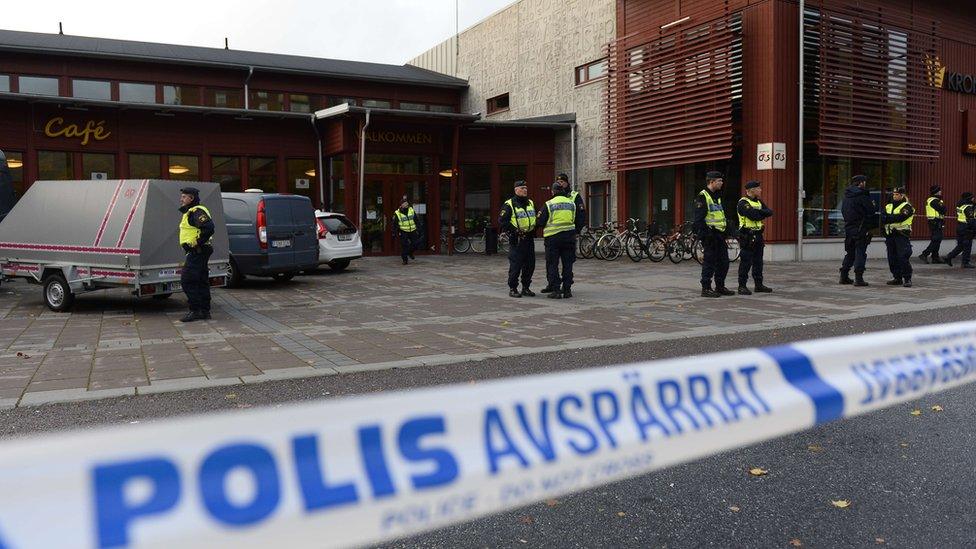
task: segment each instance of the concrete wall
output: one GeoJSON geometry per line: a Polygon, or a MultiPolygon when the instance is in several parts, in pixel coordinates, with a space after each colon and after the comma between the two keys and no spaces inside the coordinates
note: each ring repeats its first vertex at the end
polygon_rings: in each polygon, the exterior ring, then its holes
{"type": "MultiPolygon", "coordinates": [[[[586,182],[606,180],[614,181],[613,173],[606,170],[606,148],[603,122],[605,78],[579,87],[575,85],[575,68],[605,56],[605,46],[615,38],[615,0],[519,0],[461,33],[458,38],[456,64],[453,37],[410,61],[414,65],[467,79],[470,87],[462,102],[462,112],[481,112],[486,120],[509,120],[569,113],[575,113],[577,122],[577,185],[582,191],[586,182]],[[486,99],[508,92],[511,109],[487,116],[486,99]]],[[[571,173],[570,131],[556,134],[555,172],[571,173]]],[[[611,208],[615,204],[612,189],[611,208]]]]}

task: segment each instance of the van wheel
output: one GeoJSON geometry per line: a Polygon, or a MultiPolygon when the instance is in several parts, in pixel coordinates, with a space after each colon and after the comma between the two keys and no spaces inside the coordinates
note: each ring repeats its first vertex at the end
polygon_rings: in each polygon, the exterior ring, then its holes
{"type": "Polygon", "coordinates": [[[228,273],[226,287],[231,288],[238,287],[244,279],[244,275],[240,271],[234,259],[230,259],[227,272],[228,273]]]}
{"type": "Polygon", "coordinates": [[[272,278],[276,281],[281,282],[285,282],[289,281],[294,278],[295,274],[296,273],[291,272],[287,273],[278,273],[273,275],[272,278]]]}
{"type": "Polygon", "coordinates": [[[350,264],[350,260],[335,260],[328,263],[331,270],[336,271],[342,271],[346,269],[350,264]]]}
{"type": "Polygon", "coordinates": [[[43,284],[43,295],[45,303],[50,310],[57,312],[62,312],[70,309],[73,303],[75,297],[63,275],[59,274],[53,274],[46,278],[43,284]]]}

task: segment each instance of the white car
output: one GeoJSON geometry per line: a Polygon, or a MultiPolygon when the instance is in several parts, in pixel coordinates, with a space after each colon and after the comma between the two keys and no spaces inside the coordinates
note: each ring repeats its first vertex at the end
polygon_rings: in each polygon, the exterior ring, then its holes
{"type": "Polygon", "coordinates": [[[338,271],[344,270],[350,264],[351,260],[361,258],[363,254],[361,238],[358,230],[344,214],[317,210],[315,213],[318,230],[319,254],[319,265],[326,264],[333,270],[338,271]]]}

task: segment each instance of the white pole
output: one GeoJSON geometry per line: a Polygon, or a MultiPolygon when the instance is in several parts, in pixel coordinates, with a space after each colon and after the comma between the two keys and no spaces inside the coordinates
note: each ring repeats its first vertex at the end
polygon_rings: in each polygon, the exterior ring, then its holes
{"type": "Polygon", "coordinates": [[[805,225],[803,218],[804,208],[804,118],[805,114],[804,101],[804,78],[805,66],[804,43],[804,26],[805,0],[799,0],[799,64],[798,97],[799,104],[798,113],[798,125],[797,168],[798,172],[797,185],[797,236],[796,259],[799,263],[803,261],[803,236],[805,225]]]}
{"type": "MultiPolygon", "coordinates": [[[[365,144],[366,134],[370,121],[370,110],[366,108],[365,117],[365,121],[360,136],[359,159],[359,214],[361,223],[361,227],[365,220],[364,203],[364,186],[365,176],[364,172],[365,166],[365,144]]],[[[379,216],[379,211],[376,215],[379,216]]]]}

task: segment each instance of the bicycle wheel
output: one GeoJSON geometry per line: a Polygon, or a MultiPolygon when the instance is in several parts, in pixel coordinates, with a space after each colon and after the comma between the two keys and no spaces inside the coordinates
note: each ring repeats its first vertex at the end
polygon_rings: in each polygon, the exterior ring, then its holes
{"type": "Polygon", "coordinates": [[[682,237],[681,241],[683,250],[683,259],[692,259],[693,257],[694,244],[697,239],[694,235],[687,235],[682,237]]]}
{"type": "Polygon", "coordinates": [[[733,237],[728,237],[726,241],[730,263],[735,262],[739,259],[741,251],[740,246],[738,239],[733,237]]]}
{"type": "Polygon", "coordinates": [[[661,262],[667,255],[667,250],[668,244],[666,239],[660,236],[656,236],[651,238],[647,244],[647,246],[649,253],[649,258],[653,263],[661,262]]]}
{"type": "Polygon", "coordinates": [[[594,254],[595,238],[591,235],[587,234],[581,236],[578,243],[579,251],[581,257],[587,259],[593,258],[594,254]]]}
{"type": "Polygon", "coordinates": [[[684,251],[682,242],[679,238],[671,241],[667,245],[667,256],[672,263],[677,264],[684,260],[684,251]]]}
{"type": "Polygon", "coordinates": [[[620,235],[615,234],[612,235],[605,253],[605,258],[609,261],[614,261],[624,254],[624,245],[620,235]]]}
{"type": "Polygon", "coordinates": [[[483,234],[470,239],[471,243],[471,250],[478,254],[484,253],[486,248],[485,243],[485,238],[483,234]]]}
{"type": "Polygon", "coordinates": [[[609,240],[610,234],[605,234],[600,236],[597,240],[595,244],[593,249],[595,258],[603,260],[606,260],[607,244],[609,240]]]}
{"type": "Polygon", "coordinates": [[[509,242],[509,238],[507,233],[504,233],[499,236],[497,248],[499,254],[507,255],[510,249],[509,242]]]}
{"type": "Polygon", "coordinates": [[[704,255],[704,251],[702,242],[696,238],[694,241],[692,248],[693,252],[693,257],[699,264],[703,264],[704,255]]]}
{"type": "Polygon", "coordinates": [[[624,242],[624,246],[627,256],[634,262],[639,262],[643,259],[644,255],[642,243],[639,236],[628,233],[625,237],[624,242]]]}
{"type": "Polygon", "coordinates": [[[470,240],[467,236],[459,235],[454,235],[454,252],[462,254],[467,253],[471,248],[471,244],[470,240]]]}

